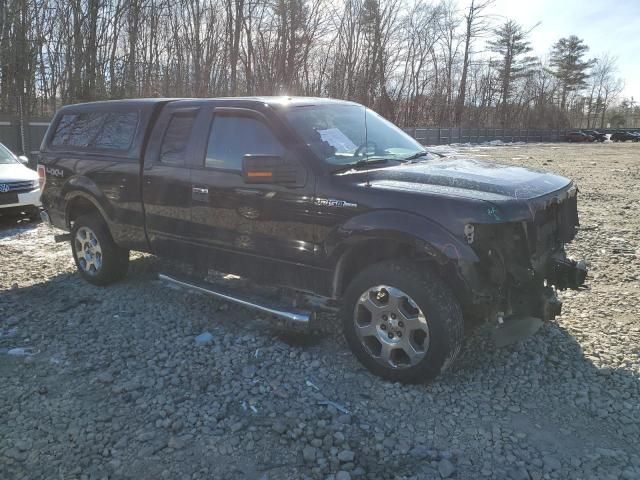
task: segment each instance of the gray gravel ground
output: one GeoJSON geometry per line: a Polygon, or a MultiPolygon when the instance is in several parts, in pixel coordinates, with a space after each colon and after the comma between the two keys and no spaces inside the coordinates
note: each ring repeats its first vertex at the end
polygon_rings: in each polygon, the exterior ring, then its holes
{"type": "Polygon", "coordinates": [[[278,335],[271,324],[250,311],[187,292],[168,288],[154,278],[159,263],[152,257],[136,256],[128,280],[108,288],[91,287],[75,275],[68,245],[53,243],[51,231],[42,225],[2,222],[0,232],[0,479],[304,479],[356,479],[507,478],[520,479],[640,479],[640,213],[640,147],[631,144],[533,145],[490,148],[461,147],[462,153],[547,168],[576,178],[582,191],[580,203],[583,228],[570,251],[588,259],[592,268],[588,289],[566,294],[563,315],[520,344],[496,350],[485,328],[467,338],[463,354],[454,369],[431,385],[406,386],[386,383],[370,375],[353,358],[339,335],[329,334],[297,343],[278,335]],[[195,336],[210,331],[213,339],[197,346],[195,336]],[[12,355],[22,346],[29,355],[12,355]]]}

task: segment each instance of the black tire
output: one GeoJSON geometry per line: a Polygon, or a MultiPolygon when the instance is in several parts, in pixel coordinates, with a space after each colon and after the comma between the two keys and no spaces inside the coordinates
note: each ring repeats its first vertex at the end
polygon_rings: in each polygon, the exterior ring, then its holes
{"type": "MultiPolygon", "coordinates": [[[[447,369],[454,361],[460,350],[463,339],[463,317],[459,303],[449,287],[434,273],[425,266],[418,267],[401,261],[386,261],[371,266],[359,273],[351,282],[347,288],[342,302],[341,313],[344,335],[353,353],[366,368],[376,375],[394,382],[415,383],[432,380],[447,369]],[[360,301],[363,296],[376,286],[387,286],[407,295],[422,312],[428,326],[428,346],[423,350],[422,357],[415,364],[409,363],[395,367],[382,360],[382,353],[376,356],[360,337],[357,332],[361,306],[360,301]]],[[[369,344],[377,342],[382,346],[381,340],[373,335],[367,338],[369,344]]],[[[408,341],[415,332],[406,332],[404,341],[408,341]]],[[[389,330],[398,327],[389,322],[389,330]]],[[[403,349],[393,348],[393,352],[403,349]]]]}
{"type": "Polygon", "coordinates": [[[108,285],[122,279],[127,273],[129,261],[129,251],[116,245],[103,219],[97,214],[87,214],[79,217],[74,223],[71,232],[71,244],[73,256],[79,273],[83,279],[92,284],[100,286],[108,285]],[[87,233],[87,229],[93,234],[100,250],[100,254],[94,254],[95,258],[99,260],[99,267],[86,268],[87,262],[82,255],[80,259],[78,248],[84,248],[78,238],[78,232],[87,233]]]}

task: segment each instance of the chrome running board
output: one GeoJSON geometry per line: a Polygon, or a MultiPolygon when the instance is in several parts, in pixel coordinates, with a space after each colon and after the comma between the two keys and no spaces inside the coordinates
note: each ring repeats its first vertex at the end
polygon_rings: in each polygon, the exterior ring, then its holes
{"type": "Polygon", "coordinates": [[[314,312],[294,310],[286,310],[261,304],[256,302],[252,299],[245,297],[238,296],[235,292],[233,293],[220,290],[214,290],[215,285],[209,285],[197,284],[177,279],[165,274],[158,274],[159,279],[174,285],[182,287],[202,293],[208,294],[224,300],[236,303],[243,306],[270,314],[283,319],[298,323],[308,324],[311,320],[314,312]]]}

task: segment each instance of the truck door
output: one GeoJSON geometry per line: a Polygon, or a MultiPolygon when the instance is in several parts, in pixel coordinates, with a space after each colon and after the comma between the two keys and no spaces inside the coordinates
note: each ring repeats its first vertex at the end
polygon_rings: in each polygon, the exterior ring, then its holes
{"type": "Polygon", "coordinates": [[[212,268],[284,284],[293,283],[303,289],[302,282],[313,276],[307,271],[317,262],[318,250],[314,238],[312,203],[314,191],[314,177],[301,159],[300,165],[304,170],[304,181],[296,185],[260,184],[246,184],[242,174],[243,156],[247,154],[284,156],[296,154],[288,147],[286,137],[259,112],[248,109],[217,107],[211,114],[202,155],[196,161],[192,169],[192,238],[201,248],[212,268]]]}
{"type": "Polygon", "coordinates": [[[199,145],[197,131],[198,117],[204,113],[198,105],[185,102],[176,102],[165,107],[162,112],[150,137],[144,164],[142,179],[142,192],[146,223],[146,230],[153,253],[164,256],[186,260],[192,258],[192,251],[189,247],[191,212],[190,213],[192,191],[189,167],[187,160],[203,147],[199,145]]]}

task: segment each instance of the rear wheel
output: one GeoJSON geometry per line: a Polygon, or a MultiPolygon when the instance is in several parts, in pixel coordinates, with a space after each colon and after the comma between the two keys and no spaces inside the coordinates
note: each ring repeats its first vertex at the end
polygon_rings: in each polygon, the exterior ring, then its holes
{"type": "Polygon", "coordinates": [[[74,223],[71,233],[71,243],[73,256],[80,275],[89,283],[102,286],[110,284],[123,278],[127,272],[129,260],[129,251],[116,245],[112,238],[104,221],[96,214],[87,214],[79,217],[74,223]]]}
{"type": "Polygon", "coordinates": [[[431,380],[445,370],[454,360],[460,349],[463,336],[463,319],[459,304],[451,291],[439,277],[425,268],[417,268],[407,263],[390,261],[374,265],[359,273],[347,288],[342,307],[343,330],[348,344],[361,363],[373,373],[388,380],[409,383],[431,380]]]}

